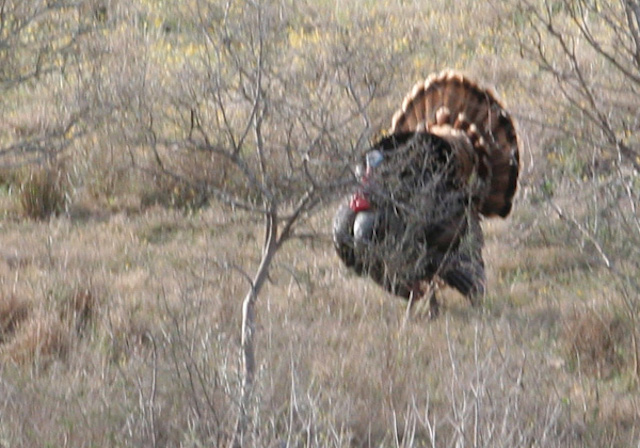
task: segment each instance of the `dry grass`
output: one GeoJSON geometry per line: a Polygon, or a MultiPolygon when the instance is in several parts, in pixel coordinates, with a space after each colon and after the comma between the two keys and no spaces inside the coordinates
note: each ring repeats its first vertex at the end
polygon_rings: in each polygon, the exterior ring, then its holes
{"type": "MultiPolygon", "coordinates": [[[[485,310],[472,310],[461,297],[447,292],[442,318],[434,322],[417,312],[407,320],[404,305],[364,280],[352,278],[341,269],[327,240],[310,246],[294,242],[279,256],[270,284],[259,302],[259,389],[251,420],[260,429],[261,439],[315,446],[426,446],[474,441],[478,445],[598,446],[604,441],[632,441],[637,424],[638,395],[628,389],[628,341],[621,331],[625,324],[609,311],[583,308],[571,285],[556,280],[545,271],[547,293],[540,289],[524,301],[519,293],[544,281],[526,276],[493,278],[485,310]],[[614,406],[615,399],[624,395],[624,405],[614,406]]],[[[18,223],[6,225],[6,249],[33,251],[33,262],[11,268],[23,276],[18,287],[21,297],[31,291],[33,306],[3,346],[2,387],[16,387],[24,370],[36,367],[36,383],[5,395],[4,435],[18,447],[46,440],[55,445],[70,437],[74,445],[143,444],[171,446],[207,443],[220,446],[229,436],[238,384],[239,302],[247,283],[232,265],[248,271],[257,263],[251,220],[212,209],[192,216],[157,208],[136,216],[113,215],[105,222],[70,222],[64,218],[33,226],[28,247],[11,235],[25,235],[18,223]],[[29,420],[30,430],[17,431],[17,422],[36,402],[41,413],[29,420]],[[32,249],[56,234],[55,246],[42,251],[32,249]],[[73,406],[63,409],[55,405],[61,392],[73,406]]],[[[488,241],[487,262],[493,273],[509,268],[514,260],[499,248],[499,231],[488,241]]],[[[317,217],[317,226],[330,220],[330,210],[317,217]]]]}
{"type": "Polygon", "coordinates": [[[44,167],[37,167],[29,171],[24,180],[20,185],[20,201],[24,215],[29,218],[39,220],[47,219],[52,216],[58,215],[64,211],[67,200],[67,182],[65,170],[59,166],[46,166],[44,167]]]}
{"type": "Polygon", "coordinates": [[[611,316],[609,311],[604,313],[591,309],[576,311],[567,317],[563,327],[562,339],[571,368],[592,375],[608,378],[619,373],[623,363],[622,355],[623,347],[629,346],[628,342],[629,328],[625,328],[625,322],[619,317],[611,316]]]}
{"type": "Polygon", "coordinates": [[[3,359],[22,364],[29,364],[33,363],[40,367],[46,367],[53,359],[63,359],[68,354],[69,346],[69,336],[67,330],[59,320],[52,316],[40,315],[36,314],[22,324],[11,340],[3,346],[2,353],[3,359]]]}
{"type": "Polygon", "coordinates": [[[25,301],[17,299],[14,295],[9,295],[0,299],[0,341],[4,343],[11,338],[21,323],[29,316],[30,308],[31,308],[29,303],[25,301]]]}

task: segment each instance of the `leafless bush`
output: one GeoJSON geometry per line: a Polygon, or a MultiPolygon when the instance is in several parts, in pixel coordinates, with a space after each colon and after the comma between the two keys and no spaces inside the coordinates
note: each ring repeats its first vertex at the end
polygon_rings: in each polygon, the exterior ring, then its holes
{"type": "Polygon", "coordinates": [[[69,148],[76,139],[84,133],[83,126],[87,109],[82,104],[67,100],[73,96],[69,75],[81,68],[80,50],[83,41],[96,29],[95,22],[82,20],[81,2],[63,1],[52,3],[38,3],[7,0],[2,3],[0,17],[0,87],[3,105],[16,109],[15,104],[32,106],[30,110],[4,115],[0,130],[0,163],[5,166],[49,159],[69,148]],[[46,96],[49,101],[39,101],[38,96],[43,100],[46,96]]]}
{"type": "Polygon", "coordinates": [[[640,61],[640,6],[637,1],[614,2],[605,4],[580,0],[564,0],[559,2],[525,2],[517,11],[522,27],[517,29],[521,54],[534,64],[541,74],[548,77],[559,94],[558,113],[550,114],[546,123],[556,130],[557,136],[547,155],[553,175],[548,177],[545,192],[550,207],[567,226],[570,236],[582,249],[585,256],[593,266],[601,266],[607,273],[605,277],[613,280],[633,328],[634,368],[636,379],[640,373],[637,324],[640,286],[636,280],[640,265],[640,223],[637,211],[640,201],[637,190],[640,150],[638,136],[640,61]],[[568,189],[580,192],[568,204],[555,194],[568,189]]]}
{"type": "Polygon", "coordinates": [[[370,125],[366,108],[393,78],[387,68],[390,61],[374,56],[374,47],[360,45],[356,51],[353,38],[342,30],[329,28],[331,32],[321,38],[312,55],[308,46],[299,50],[295,41],[307,29],[289,26],[285,5],[249,2],[223,4],[203,1],[196,3],[194,10],[186,12],[195,42],[203,43],[175,79],[167,96],[173,106],[149,122],[150,145],[160,173],[197,190],[228,207],[245,210],[255,214],[265,223],[261,260],[253,275],[246,273],[249,289],[244,302],[243,346],[246,371],[239,430],[240,437],[247,426],[245,406],[249,403],[256,368],[253,350],[255,303],[267,277],[273,258],[284,243],[296,237],[299,226],[317,207],[345,185],[343,178],[348,171],[351,149],[362,144],[356,125],[370,125]],[[181,169],[173,153],[184,153],[203,161],[204,170],[213,174],[197,186],[181,169]],[[171,123],[173,138],[155,123],[171,123]]]}

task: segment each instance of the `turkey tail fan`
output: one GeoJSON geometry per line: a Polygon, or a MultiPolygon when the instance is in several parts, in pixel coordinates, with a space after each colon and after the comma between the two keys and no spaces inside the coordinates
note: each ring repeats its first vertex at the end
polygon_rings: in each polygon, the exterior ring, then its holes
{"type": "Polygon", "coordinates": [[[401,109],[393,116],[391,134],[410,132],[430,132],[447,140],[456,151],[462,166],[461,175],[472,179],[475,170],[480,183],[474,194],[478,200],[479,210],[485,217],[496,216],[506,217],[510,213],[513,199],[516,190],[519,171],[519,153],[517,137],[513,120],[491,90],[481,87],[461,74],[454,71],[444,71],[437,75],[431,75],[423,82],[419,82],[405,98],[401,109]]]}

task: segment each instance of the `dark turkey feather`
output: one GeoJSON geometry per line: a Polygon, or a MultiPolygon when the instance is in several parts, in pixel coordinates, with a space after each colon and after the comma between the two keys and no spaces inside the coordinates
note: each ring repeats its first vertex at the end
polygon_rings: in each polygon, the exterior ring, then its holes
{"type": "Polygon", "coordinates": [[[518,143],[513,122],[508,113],[490,90],[482,88],[459,73],[446,71],[415,85],[393,117],[390,133],[365,152],[360,171],[360,186],[338,211],[334,220],[334,242],[340,258],[359,275],[367,275],[389,292],[407,298],[421,294],[423,283],[439,278],[477,304],[485,292],[486,278],[482,256],[483,238],[480,223],[481,217],[506,216],[510,213],[517,184],[519,166],[518,143]]]}

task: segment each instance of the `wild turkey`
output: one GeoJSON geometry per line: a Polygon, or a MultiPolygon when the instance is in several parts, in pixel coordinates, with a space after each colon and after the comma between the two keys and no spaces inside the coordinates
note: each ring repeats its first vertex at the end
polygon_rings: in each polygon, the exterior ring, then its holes
{"type": "Polygon", "coordinates": [[[334,243],[341,260],[359,275],[366,275],[391,293],[413,301],[423,297],[427,284],[431,292],[431,313],[437,314],[437,303],[432,283],[437,278],[466,296],[474,306],[480,304],[485,292],[486,278],[482,253],[484,243],[480,222],[483,217],[506,217],[511,211],[519,170],[518,142],[512,119],[493,93],[454,71],[445,71],[416,84],[394,116],[389,134],[366,151],[356,171],[359,182],[357,190],[347,198],[336,213],[333,226],[334,243]]]}

